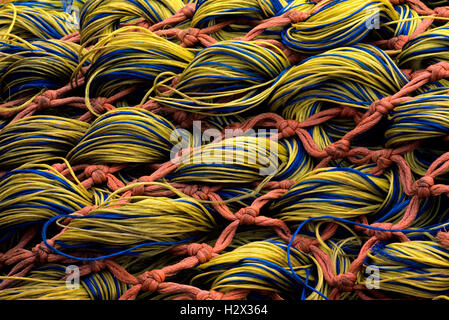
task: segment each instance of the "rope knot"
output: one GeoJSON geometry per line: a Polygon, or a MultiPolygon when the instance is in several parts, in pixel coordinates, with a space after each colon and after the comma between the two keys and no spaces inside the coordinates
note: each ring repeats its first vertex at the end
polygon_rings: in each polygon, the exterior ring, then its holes
{"type": "Polygon", "coordinates": [[[208,186],[204,185],[205,186],[192,185],[188,185],[183,188],[182,192],[187,195],[197,199],[204,200],[208,200],[209,198],[209,194],[219,189],[219,186],[213,187],[208,186]]]}
{"type": "Polygon", "coordinates": [[[393,5],[399,5],[406,4],[408,0],[390,0],[390,3],[393,5]]]}
{"type": "Polygon", "coordinates": [[[285,16],[291,21],[291,24],[299,23],[305,21],[310,15],[310,13],[296,10],[291,10],[287,12],[285,16]]]}
{"type": "Polygon", "coordinates": [[[414,182],[412,189],[414,193],[414,195],[418,196],[420,199],[429,197],[433,194],[431,189],[434,184],[434,179],[429,176],[425,176],[414,182]]]}
{"type": "MultiPolygon", "coordinates": [[[[383,241],[391,239],[393,237],[393,233],[390,231],[376,230],[365,228],[364,229],[364,233],[370,237],[375,236],[378,240],[383,241]]],[[[374,227],[391,230],[394,224],[390,223],[375,223],[371,225],[374,227]]]]}
{"type": "Polygon", "coordinates": [[[342,106],[340,110],[339,117],[344,118],[353,118],[357,116],[358,112],[356,109],[348,106],[342,106]]]}
{"type": "Polygon", "coordinates": [[[376,101],[370,106],[369,113],[372,114],[375,112],[381,113],[383,115],[387,115],[390,111],[394,109],[395,105],[391,102],[393,98],[389,97],[386,97],[376,101]]]}
{"type": "MultiPolygon", "coordinates": [[[[135,185],[130,189],[132,196],[137,196],[144,195],[146,190],[145,189],[146,186],[144,185],[135,185]]],[[[152,182],[152,180],[145,176],[144,176],[137,179],[135,179],[132,183],[148,182],[152,182]]]]}
{"type": "Polygon", "coordinates": [[[411,41],[411,37],[406,35],[400,35],[396,37],[394,37],[392,38],[387,41],[387,48],[397,50],[401,50],[410,39],[411,41]]]}
{"type": "MultiPolygon", "coordinates": [[[[144,195],[145,191],[145,185],[136,185],[130,189],[132,196],[137,196],[144,195]]],[[[137,180],[136,182],[138,182],[137,180]]]]}
{"type": "Polygon", "coordinates": [[[205,263],[210,260],[213,256],[214,252],[213,248],[209,245],[204,243],[202,244],[194,243],[189,245],[188,244],[187,251],[188,255],[191,256],[195,256],[201,264],[205,263]]]}
{"type": "Polygon", "coordinates": [[[259,214],[259,210],[253,207],[244,207],[246,208],[241,208],[236,214],[235,212],[235,217],[240,221],[240,225],[251,225],[255,224],[256,220],[256,218],[259,214]]]}
{"type": "Polygon", "coordinates": [[[345,158],[350,149],[350,143],[347,139],[343,139],[338,141],[337,141],[329,145],[325,148],[325,152],[331,157],[334,159],[345,158]]]}
{"type": "Polygon", "coordinates": [[[447,77],[449,77],[449,62],[442,61],[442,62],[437,63],[428,67],[427,66],[426,72],[427,70],[430,74],[429,82],[434,82],[439,81],[447,77]]]}
{"type": "Polygon", "coordinates": [[[113,109],[113,106],[107,103],[108,99],[103,97],[100,97],[92,99],[91,105],[94,112],[98,114],[102,114],[108,111],[113,109]]]}
{"type": "Polygon", "coordinates": [[[180,13],[184,15],[186,19],[190,19],[193,18],[196,6],[196,3],[189,3],[184,6],[184,7],[179,10],[179,14],[180,13]]]}
{"type": "Polygon", "coordinates": [[[434,9],[434,12],[438,17],[449,18],[449,6],[445,6],[443,7],[438,7],[434,9]]]}
{"type": "Polygon", "coordinates": [[[315,239],[300,236],[296,236],[292,243],[293,247],[294,247],[300,251],[306,253],[310,253],[311,249],[311,246],[315,245],[316,241],[315,239]]]}
{"type": "Polygon", "coordinates": [[[58,94],[57,91],[53,90],[47,90],[41,95],[37,97],[36,98],[34,101],[36,104],[36,109],[38,110],[42,110],[51,107],[51,105],[52,101],[57,99],[58,98],[58,94]]]}
{"type": "Polygon", "coordinates": [[[195,195],[202,200],[208,200],[209,198],[209,193],[213,192],[212,191],[212,188],[209,186],[204,185],[204,186],[199,187],[195,195]]]}
{"type": "Polygon", "coordinates": [[[345,274],[340,274],[336,276],[335,277],[331,284],[332,286],[336,288],[341,292],[350,292],[354,290],[355,284],[357,280],[357,278],[355,274],[351,273],[343,273],[345,274]]]}
{"type": "Polygon", "coordinates": [[[95,185],[100,185],[107,181],[107,175],[109,171],[109,167],[102,165],[91,165],[86,167],[84,171],[84,176],[85,174],[86,178],[91,178],[95,185]]]}
{"type": "Polygon", "coordinates": [[[296,135],[296,130],[301,126],[299,122],[295,120],[289,119],[290,120],[285,120],[281,121],[278,125],[278,129],[280,133],[281,133],[283,138],[287,138],[296,135]]]}
{"type": "Polygon", "coordinates": [[[191,197],[195,197],[195,196],[200,188],[199,187],[198,185],[187,185],[183,188],[182,192],[187,195],[191,197]]]}
{"type": "Polygon", "coordinates": [[[201,290],[196,294],[196,300],[222,300],[223,298],[224,294],[213,290],[209,291],[201,290]]]}
{"type": "Polygon", "coordinates": [[[190,47],[194,45],[198,42],[199,42],[199,34],[200,36],[202,30],[198,28],[188,28],[190,29],[182,30],[178,33],[178,37],[181,42],[187,47],[190,47]]]}
{"type": "MultiPolygon", "coordinates": [[[[36,245],[36,246],[32,248],[32,252],[36,258],[36,261],[40,263],[44,263],[48,261],[48,257],[52,252],[50,248],[45,245],[45,243],[40,243],[36,245]]],[[[51,246],[55,245],[54,244],[52,240],[47,240],[48,244],[51,246]]]]}
{"type": "Polygon", "coordinates": [[[156,292],[158,288],[160,283],[164,282],[166,277],[165,272],[159,269],[155,269],[155,270],[145,272],[137,277],[137,279],[142,286],[141,289],[142,291],[146,291],[151,293],[156,292]]]}
{"type": "Polygon", "coordinates": [[[389,167],[394,163],[391,159],[391,157],[393,153],[393,149],[380,149],[382,150],[377,150],[372,153],[371,154],[371,161],[377,164],[378,168],[382,170],[383,170],[389,167]]]}

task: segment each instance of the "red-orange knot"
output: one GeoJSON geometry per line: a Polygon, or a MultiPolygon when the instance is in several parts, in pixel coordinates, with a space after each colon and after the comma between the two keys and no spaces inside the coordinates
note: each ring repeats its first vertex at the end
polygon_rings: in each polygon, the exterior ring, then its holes
{"type": "Polygon", "coordinates": [[[143,291],[150,292],[152,293],[157,291],[160,283],[164,282],[166,277],[164,270],[156,269],[154,270],[145,272],[137,277],[137,279],[142,286],[141,289],[143,291]]]}
{"type": "Polygon", "coordinates": [[[91,178],[95,185],[100,185],[107,181],[107,175],[109,172],[109,167],[102,165],[90,165],[85,168],[84,173],[85,177],[87,178],[91,178]]]}
{"type": "Polygon", "coordinates": [[[386,97],[376,101],[371,105],[369,109],[371,115],[375,112],[377,112],[383,115],[387,115],[390,111],[394,109],[395,105],[392,102],[392,98],[390,97],[386,97]]]}
{"type": "Polygon", "coordinates": [[[336,288],[341,292],[349,292],[353,291],[357,280],[357,278],[355,274],[349,272],[349,273],[340,274],[336,276],[335,277],[331,282],[330,285],[336,288]]]}
{"type": "Polygon", "coordinates": [[[251,225],[255,224],[256,220],[256,218],[259,214],[259,210],[255,208],[251,207],[244,207],[246,208],[242,208],[235,213],[235,217],[240,221],[240,225],[251,225]]]}
{"type": "Polygon", "coordinates": [[[304,21],[311,15],[309,14],[311,13],[302,11],[294,10],[290,10],[284,15],[290,20],[292,24],[299,23],[304,21]]]}
{"type": "Polygon", "coordinates": [[[449,18],[449,6],[446,6],[442,7],[438,7],[433,10],[435,14],[439,17],[445,18],[449,18]]]}
{"type": "Polygon", "coordinates": [[[312,246],[316,244],[316,240],[309,238],[300,236],[296,236],[293,240],[292,242],[292,246],[302,252],[306,253],[310,253],[311,249],[311,245],[312,246]]]}
{"type": "Polygon", "coordinates": [[[40,110],[45,109],[51,107],[51,105],[52,101],[57,99],[58,98],[58,94],[57,91],[53,90],[47,90],[41,95],[35,98],[34,103],[35,101],[37,110],[40,110]]]}
{"type": "Polygon", "coordinates": [[[182,192],[187,195],[198,199],[204,200],[208,200],[209,198],[209,194],[218,188],[216,188],[208,186],[188,185],[183,188],[182,192]]]}
{"type": "Polygon", "coordinates": [[[340,108],[339,117],[344,118],[352,118],[356,116],[358,112],[356,109],[348,106],[344,106],[340,108]]]}
{"type": "Polygon", "coordinates": [[[396,50],[400,50],[404,47],[406,43],[412,39],[411,36],[403,35],[398,35],[400,36],[394,37],[392,38],[387,41],[387,48],[396,50]]]}
{"type": "MultiPolygon", "coordinates": [[[[196,197],[197,195],[197,193],[200,189],[201,188],[197,185],[187,185],[182,188],[182,192],[187,195],[191,197],[196,197]]],[[[204,199],[202,200],[206,200],[208,199],[204,199]]]]}
{"type": "Polygon", "coordinates": [[[377,150],[372,152],[370,156],[372,162],[376,163],[379,168],[383,170],[389,167],[394,163],[391,159],[391,157],[393,153],[393,149],[380,149],[382,150],[377,150]]]}
{"type": "Polygon", "coordinates": [[[439,81],[445,78],[449,77],[449,62],[443,61],[442,61],[428,67],[426,69],[430,74],[429,82],[434,82],[439,81]]]}
{"type": "MultiPolygon", "coordinates": [[[[132,195],[135,196],[140,196],[145,194],[145,185],[143,184],[141,185],[134,185],[130,190],[132,195]]],[[[152,180],[148,178],[150,177],[144,176],[133,181],[133,183],[150,182],[152,182],[152,180]]]]}
{"type": "MultiPolygon", "coordinates": [[[[391,231],[379,230],[371,229],[367,228],[363,228],[365,234],[371,237],[374,236],[379,240],[382,241],[391,239],[393,237],[393,233],[391,231]]],[[[390,223],[375,223],[370,226],[382,229],[391,230],[394,224],[390,223]]]]}
{"type": "Polygon", "coordinates": [[[334,159],[338,159],[346,157],[346,156],[350,149],[350,143],[349,141],[345,139],[341,139],[341,140],[335,142],[329,145],[325,148],[325,153],[326,151],[327,155],[334,159]]]}
{"type": "Polygon", "coordinates": [[[222,300],[224,295],[224,294],[213,290],[209,291],[201,290],[195,295],[196,300],[222,300]]]}
{"type": "Polygon", "coordinates": [[[185,30],[181,30],[177,35],[179,39],[185,46],[190,47],[194,45],[198,42],[199,42],[199,35],[201,34],[202,30],[198,28],[190,28],[185,30]]]}
{"type": "Polygon", "coordinates": [[[424,176],[418,180],[413,183],[412,188],[414,195],[421,199],[424,198],[430,197],[432,194],[432,188],[434,185],[434,179],[430,176],[424,176]]]}
{"type": "Polygon", "coordinates": [[[204,243],[202,244],[194,243],[187,246],[187,252],[189,256],[195,256],[201,264],[206,262],[210,260],[213,256],[214,252],[213,248],[209,245],[204,243]]]}
{"type": "Polygon", "coordinates": [[[98,114],[102,114],[114,108],[113,106],[107,103],[108,99],[103,97],[100,97],[92,99],[91,104],[93,111],[98,114]]]}
{"type": "Polygon", "coordinates": [[[288,120],[284,120],[279,122],[278,127],[278,129],[281,134],[283,138],[287,138],[296,135],[296,130],[300,128],[301,128],[301,123],[295,120],[289,119],[288,120]]]}
{"type": "MultiPolygon", "coordinates": [[[[36,245],[36,246],[32,248],[32,252],[34,255],[37,262],[41,263],[45,263],[48,261],[48,257],[52,252],[52,250],[44,243],[40,243],[36,245]]],[[[53,244],[55,243],[51,240],[47,240],[47,243],[51,246],[55,245],[53,244]]]]}
{"type": "Polygon", "coordinates": [[[182,8],[178,11],[178,12],[182,14],[187,18],[185,19],[189,19],[193,18],[196,6],[196,3],[188,3],[182,8]]]}

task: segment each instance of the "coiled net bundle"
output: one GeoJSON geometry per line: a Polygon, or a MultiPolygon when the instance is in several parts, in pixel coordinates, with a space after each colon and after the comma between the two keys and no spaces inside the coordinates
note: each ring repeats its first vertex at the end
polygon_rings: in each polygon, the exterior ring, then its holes
{"type": "Polygon", "coordinates": [[[447,148],[449,129],[449,10],[444,1],[406,0],[293,0],[195,1],[165,0],[9,1],[0,3],[0,299],[152,299],[200,300],[409,299],[449,299],[449,247],[448,220],[449,154],[447,148]],[[67,289],[67,282],[76,272],[81,281],[77,289],[67,289]]]}

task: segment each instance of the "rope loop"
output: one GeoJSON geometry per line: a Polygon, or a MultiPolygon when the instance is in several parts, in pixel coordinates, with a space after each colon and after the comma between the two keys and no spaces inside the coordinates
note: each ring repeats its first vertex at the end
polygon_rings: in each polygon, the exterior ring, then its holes
{"type": "Polygon", "coordinates": [[[198,28],[190,28],[185,30],[181,30],[177,35],[180,40],[186,47],[190,47],[194,45],[200,41],[199,37],[202,32],[202,30],[198,28]]]}
{"type": "Polygon", "coordinates": [[[427,198],[431,196],[432,196],[432,188],[434,185],[434,179],[430,176],[425,176],[414,182],[412,186],[412,193],[420,199],[427,198]]]}
{"type": "Polygon", "coordinates": [[[100,185],[107,181],[107,175],[109,172],[109,167],[104,165],[90,165],[90,166],[85,167],[84,174],[86,178],[91,178],[95,185],[100,185]]]}
{"type": "Polygon", "coordinates": [[[338,159],[345,158],[348,153],[350,150],[350,141],[349,141],[345,139],[341,139],[341,140],[335,142],[329,145],[325,148],[325,152],[333,159],[338,159]]]}
{"type": "Polygon", "coordinates": [[[369,111],[370,114],[377,112],[383,115],[387,115],[388,114],[393,110],[395,106],[392,102],[392,97],[386,97],[376,101],[370,106],[369,111]]]}
{"type": "Polygon", "coordinates": [[[56,100],[58,97],[58,92],[55,90],[47,90],[42,94],[34,99],[34,103],[36,104],[36,111],[40,111],[51,107],[52,103],[52,101],[56,100]]]}
{"type": "Polygon", "coordinates": [[[283,138],[288,138],[296,135],[296,130],[301,127],[301,123],[295,120],[287,119],[289,120],[283,120],[279,122],[278,126],[278,130],[280,134],[281,134],[283,138]]]}
{"type": "Polygon", "coordinates": [[[330,284],[334,287],[341,292],[349,292],[353,291],[357,280],[356,274],[349,272],[347,273],[339,274],[332,280],[330,284]]]}
{"type": "Polygon", "coordinates": [[[159,269],[155,269],[155,270],[145,272],[137,277],[138,282],[142,285],[141,290],[142,291],[144,291],[152,293],[157,291],[160,283],[164,282],[166,277],[166,275],[164,271],[159,269]]]}
{"type": "Polygon", "coordinates": [[[449,62],[443,61],[438,63],[437,63],[428,67],[427,67],[426,71],[430,73],[430,76],[429,81],[432,82],[436,82],[448,77],[449,77],[449,62]]]}
{"type": "Polygon", "coordinates": [[[311,251],[311,247],[317,243],[317,241],[311,238],[304,237],[300,236],[296,236],[293,240],[292,245],[294,247],[300,251],[306,253],[310,253],[311,251]]]}
{"type": "Polygon", "coordinates": [[[257,208],[251,207],[244,207],[246,208],[241,208],[237,213],[236,211],[235,216],[240,223],[240,225],[252,225],[256,223],[256,218],[259,214],[259,210],[257,208]]]}
{"type": "MultiPolygon", "coordinates": [[[[32,252],[35,257],[36,261],[42,264],[47,262],[48,261],[48,257],[52,252],[50,248],[45,245],[45,243],[41,242],[34,247],[32,248],[32,252]]],[[[54,246],[54,241],[50,240],[46,240],[50,246],[54,246]]]]}
{"type": "Polygon", "coordinates": [[[214,249],[209,245],[204,243],[202,244],[194,243],[187,246],[187,252],[189,256],[195,256],[201,264],[205,263],[210,260],[213,257],[214,253],[214,249]]]}

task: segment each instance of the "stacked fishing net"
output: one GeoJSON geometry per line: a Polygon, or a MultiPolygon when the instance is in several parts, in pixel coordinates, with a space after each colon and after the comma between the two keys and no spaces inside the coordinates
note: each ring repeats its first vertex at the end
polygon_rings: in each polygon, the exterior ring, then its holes
{"type": "Polygon", "coordinates": [[[449,155],[446,151],[449,131],[449,10],[444,1],[394,0],[238,0],[217,1],[145,0],[29,1],[3,1],[0,12],[0,299],[338,299],[447,298],[449,294],[449,234],[445,232],[449,214],[449,155]],[[82,285],[70,289],[65,281],[79,274],[82,285]]]}

